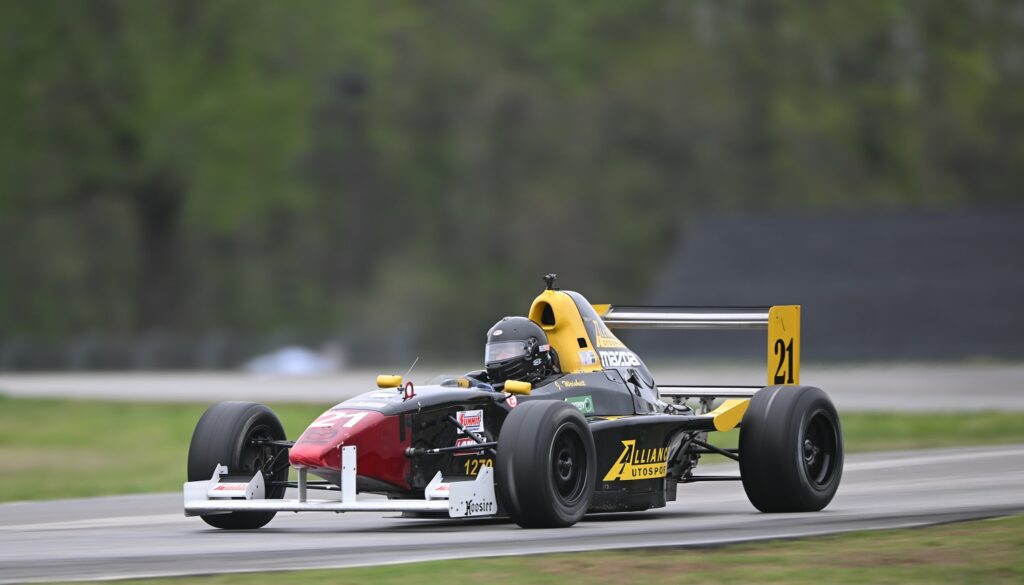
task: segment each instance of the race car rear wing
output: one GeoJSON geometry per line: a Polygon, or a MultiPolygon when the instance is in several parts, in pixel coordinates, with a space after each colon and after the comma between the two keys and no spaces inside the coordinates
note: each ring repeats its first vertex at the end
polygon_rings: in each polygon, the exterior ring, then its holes
{"type": "Polygon", "coordinates": [[[607,326],[612,329],[758,329],[767,327],[772,307],[733,308],[689,307],[650,307],[599,305],[595,307],[607,326]]]}
{"type": "MultiPolygon", "coordinates": [[[[788,385],[799,384],[800,359],[800,305],[761,307],[654,307],[594,305],[594,309],[609,329],[666,329],[733,330],[767,329],[767,385],[788,385]]],[[[724,397],[748,397],[761,387],[745,386],[696,386],[658,385],[661,396],[699,398],[724,397]]]]}

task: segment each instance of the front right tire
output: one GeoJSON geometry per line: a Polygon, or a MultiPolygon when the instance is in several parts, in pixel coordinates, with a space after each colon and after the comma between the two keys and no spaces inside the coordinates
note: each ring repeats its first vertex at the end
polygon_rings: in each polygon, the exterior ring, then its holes
{"type": "MultiPolygon", "coordinates": [[[[266,484],[266,498],[282,499],[286,489],[283,485],[274,486],[272,482],[285,482],[288,477],[287,451],[279,447],[254,444],[256,440],[285,440],[286,436],[282,425],[275,413],[265,405],[249,402],[228,401],[215,404],[204,413],[198,422],[191,439],[188,456],[188,481],[210,480],[218,464],[226,465],[230,474],[253,476],[257,470],[263,473],[266,484]]],[[[265,526],[277,513],[271,512],[235,512],[200,516],[208,525],[223,529],[254,529],[265,526]]]]}

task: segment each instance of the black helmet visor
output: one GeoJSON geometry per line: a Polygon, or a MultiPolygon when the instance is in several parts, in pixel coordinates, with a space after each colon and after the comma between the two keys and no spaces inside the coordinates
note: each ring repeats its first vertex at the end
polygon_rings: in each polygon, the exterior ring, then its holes
{"type": "Polygon", "coordinates": [[[485,347],[485,363],[503,362],[514,358],[525,357],[527,353],[527,344],[523,341],[506,341],[508,342],[488,343],[485,347]]]}

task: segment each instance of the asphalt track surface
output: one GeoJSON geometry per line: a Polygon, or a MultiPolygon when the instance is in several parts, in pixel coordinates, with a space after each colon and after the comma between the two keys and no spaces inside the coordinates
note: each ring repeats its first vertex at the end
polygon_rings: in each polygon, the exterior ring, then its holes
{"type": "MultiPolygon", "coordinates": [[[[320,377],[270,377],[231,372],[159,373],[0,374],[0,392],[11,396],[194,402],[206,403],[221,400],[249,400],[261,402],[304,402],[331,405],[373,388],[377,371],[361,370],[320,377]]],[[[804,363],[801,374],[803,384],[819,386],[830,395],[840,411],[890,410],[905,411],[958,411],[1003,410],[1024,411],[1024,364],[885,364],[823,365],[804,363]]],[[[765,383],[765,369],[744,364],[675,364],[662,367],[654,363],[651,368],[658,382],[668,384],[754,385],[765,383]]],[[[420,365],[411,377],[418,384],[442,372],[420,365]]],[[[449,373],[466,372],[473,365],[448,368],[449,373]]]]}
{"type": "MultiPolygon", "coordinates": [[[[799,514],[760,514],[750,506],[739,482],[698,483],[680,487],[678,500],[664,508],[643,512],[591,516],[570,529],[524,530],[505,520],[404,519],[392,514],[367,513],[331,514],[281,514],[262,530],[229,532],[208,528],[200,519],[182,517],[180,494],[160,494],[0,505],[0,583],[35,581],[104,579],[286,569],[346,567],[442,559],[641,547],[705,546],[752,540],[804,537],[855,530],[893,528],[1024,513],[1024,445],[996,447],[867,454],[848,456],[842,483],[835,500],[823,512],[799,514]]],[[[728,472],[721,466],[708,467],[703,473],[728,472]]]]}

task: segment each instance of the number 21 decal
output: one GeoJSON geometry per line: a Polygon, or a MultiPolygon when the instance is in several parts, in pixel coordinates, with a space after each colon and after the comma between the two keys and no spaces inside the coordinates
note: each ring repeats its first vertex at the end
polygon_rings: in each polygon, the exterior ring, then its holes
{"type": "Polygon", "coordinates": [[[769,311],[768,325],[766,374],[768,385],[789,385],[800,384],[801,339],[800,332],[800,307],[796,305],[772,306],[769,311]]]}
{"type": "Polygon", "coordinates": [[[794,370],[793,365],[793,338],[789,338],[788,343],[781,339],[776,339],[774,345],[774,353],[778,358],[778,362],[774,376],[774,384],[794,384],[794,379],[793,374],[794,370]]]}
{"type": "Polygon", "coordinates": [[[319,427],[332,427],[336,421],[348,419],[343,428],[351,428],[358,424],[360,420],[369,413],[365,411],[357,412],[347,412],[343,410],[332,410],[326,412],[316,419],[313,423],[309,425],[310,428],[319,427]]]}

